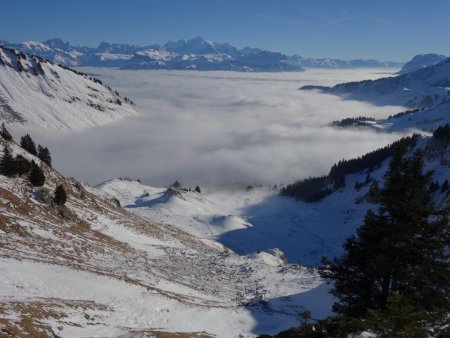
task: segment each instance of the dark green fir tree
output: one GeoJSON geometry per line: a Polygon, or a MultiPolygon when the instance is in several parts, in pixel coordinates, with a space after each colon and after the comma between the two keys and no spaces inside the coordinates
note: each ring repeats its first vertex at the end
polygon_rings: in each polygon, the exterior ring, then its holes
{"type": "Polygon", "coordinates": [[[34,142],[29,134],[27,134],[21,137],[20,146],[31,154],[37,156],[37,152],[35,143],[34,142]]]}
{"type": "Polygon", "coordinates": [[[377,195],[377,201],[380,205],[377,213],[370,210],[366,214],[364,222],[355,235],[347,239],[344,245],[345,252],[342,257],[331,261],[325,258],[320,271],[321,275],[332,283],[332,293],[338,299],[333,308],[339,315],[361,318],[366,317],[369,310],[383,310],[388,308],[389,302],[394,294],[405,297],[415,306],[429,313],[438,313],[450,305],[449,224],[446,213],[437,211],[430,203],[429,188],[432,172],[424,172],[424,164],[422,154],[418,151],[408,159],[405,148],[399,148],[394,155],[384,176],[384,184],[377,195]]]}
{"type": "Polygon", "coordinates": [[[0,136],[4,139],[8,141],[12,141],[13,139],[11,135],[8,130],[7,130],[4,122],[2,122],[0,129],[0,136]]]}
{"type": "Polygon", "coordinates": [[[0,173],[6,176],[11,177],[15,175],[14,163],[14,159],[10,152],[10,150],[6,147],[4,147],[3,155],[0,160],[0,173]]]}
{"type": "Polygon", "coordinates": [[[51,167],[52,166],[52,162],[51,155],[48,148],[47,147],[43,147],[40,145],[38,145],[37,153],[39,158],[40,159],[45,163],[51,167]]]}
{"type": "Polygon", "coordinates": [[[36,187],[39,186],[43,186],[45,182],[45,176],[41,168],[33,161],[31,163],[31,169],[29,175],[29,180],[32,185],[36,187]]]}
{"type": "Polygon", "coordinates": [[[20,176],[24,175],[29,173],[31,169],[31,163],[25,158],[21,155],[17,155],[15,159],[14,160],[14,169],[16,174],[20,176]]]}

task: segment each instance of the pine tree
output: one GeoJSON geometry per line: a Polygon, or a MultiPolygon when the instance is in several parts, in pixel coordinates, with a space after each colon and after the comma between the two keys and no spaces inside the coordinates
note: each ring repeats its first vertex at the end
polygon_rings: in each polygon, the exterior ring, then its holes
{"type": "Polygon", "coordinates": [[[38,145],[37,156],[45,163],[51,167],[52,165],[52,161],[50,153],[47,147],[43,147],[40,145],[38,145]]]}
{"type": "Polygon", "coordinates": [[[4,147],[4,152],[2,157],[0,161],[0,173],[6,176],[11,177],[15,175],[14,164],[14,160],[12,155],[7,147],[4,147]]]}
{"type": "Polygon", "coordinates": [[[4,122],[2,122],[0,132],[0,136],[4,138],[4,139],[8,141],[12,141],[13,139],[11,135],[8,130],[7,130],[4,122]]]}
{"type": "Polygon", "coordinates": [[[194,191],[198,193],[201,194],[201,190],[199,186],[196,186],[194,190],[196,190],[194,191]]]}
{"type": "Polygon", "coordinates": [[[55,190],[54,197],[54,201],[56,204],[61,206],[64,205],[67,199],[66,191],[65,191],[64,187],[60,184],[55,190]]]}
{"type": "Polygon", "coordinates": [[[29,153],[34,155],[37,156],[37,152],[36,147],[34,142],[29,134],[26,134],[26,135],[22,137],[20,143],[21,147],[29,152],[29,153]]]}
{"type": "Polygon", "coordinates": [[[31,169],[29,175],[29,180],[32,185],[36,187],[37,186],[43,186],[45,182],[45,176],[41,168],[33,161],[31,163],[31,169]]]}
{"type": "Polygon", "coordinates": [[[409,159],[405,158],[406,149],[399,148],[390,163],[389,168],[384,177],[385,185],[379,192],[377,200],[380,204],[378,213],[368,210],[363,225],[357,230],[357,234],[347,239],[344,245],[345,251],[343,257],[331,261],[324,259],[320,272],[323,277],[333,282],[332,293],[339,299],[332,309],[339,314],[357,317],[365,317],[369,309],[385,309],[389,298],[395,291],[406,296],[427,311],[434,311],[448,306],[450,299],[450,280],[448,219],[434,210],[432,205],[425,203],[429,198],[429,186],[432,172],[423,173],[424,165],[421,152],[417,152],[409,159]]]}
{"type": "Polygon", "coordinates": [[[31,169],[31,163],[25,158],[21,155],[17,155],[15,159],[14,160],[14,170],[16,174],[20,176],[29,173],[31,169]]]}

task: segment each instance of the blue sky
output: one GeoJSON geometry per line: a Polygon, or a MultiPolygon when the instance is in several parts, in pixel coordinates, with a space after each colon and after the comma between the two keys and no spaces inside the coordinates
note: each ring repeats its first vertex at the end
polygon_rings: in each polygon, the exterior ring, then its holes
{"type": "Polygon", "coordinates": [[[18,1],[1,1],[0,39],[15,42],[30,40],[40,41],[54,37],[59,37],[76,45],[96,46],[100,41],[121,42],[144,45],[200,36],[219,42],[227,42],[238,47],[252,46],[285,53],[312,57],[363,58],[376,58],[381,60],[404,61],[417,54],[430,52],[450,55],[450,0],[421,1],[413,0],[241,0],[82,0],[71,1],[57,0],[22,0],[18,1]]]}

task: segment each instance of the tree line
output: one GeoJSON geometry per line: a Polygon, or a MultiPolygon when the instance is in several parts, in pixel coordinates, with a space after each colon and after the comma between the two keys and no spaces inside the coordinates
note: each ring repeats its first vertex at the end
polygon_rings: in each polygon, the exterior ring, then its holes
{"type": "Polygon", "coordinates": [[[362,116],[358,116],[360,117],[350,118],[346,118],[339,120],[332,121],[330,125],[336,127],[351,127],[366,126],[370,126],[370,122],[372,122],[376,121],[375,118],[368,117],[362,116]]]}
{"type": "Polygon", "coordinates": [[[413,146],[417,139],[417,135],[403,138],[389,145],[366,154],[358,158],[347,160],[342,160],[332,166],[328,175],[324,176],[307,178],[288,185],[281,190],[281,195],[290,196],[306,202],[316,202],[321,200],[336,190],[345,186],[345,175],[363,171],[364,170],[371,171],[394,153],[398,147],[409,146],[413,146]]]}
{"type": "Polygon", "coordinates": [[[443,141],[447,143],[450,142],[450,124],[445,124],[445,125],[438,127],[433,133],[433,137],[436,139],[443,141]]]}

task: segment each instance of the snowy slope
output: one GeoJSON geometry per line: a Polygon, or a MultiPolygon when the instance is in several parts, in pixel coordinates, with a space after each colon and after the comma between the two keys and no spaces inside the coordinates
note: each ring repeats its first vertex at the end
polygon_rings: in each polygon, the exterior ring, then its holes
{"type": "Polygon", "coordinates": [[[440,126],[445,124],[450,123],[450,100],[434,107],[417,111],[412,111],[411,113],[402,115],[395,116],[391,118],[378,120],[371,122],[372,127],[385,131],[397,131],[414,130],[431,132],[440,126]]]}
{"type": "Polygon", "coordinates": [[[98,187],[119,199],[124,207],[134,213],[149,219],[167,224],[172,224],[201,238],[218,241],[240,254],[246,254],[260,250],[280,249],[290,261],[304,265],[316,266],[323,255],[336,255],[341,252],[341,244],[345,238],[354,232],[366,210],[365,208],[352,208],[355,196],[335,194],[323,203],[315,205],[300,203],[290,198],[278,195],[278,191],[267,188],[258,188],[253,190],[219,191],[203,196],[195,192],[178,191],[176,194],[166,193],[166,189],[158,189],[142,185],[135,181],[112,180],[104,183],[98,187]]]}
{"type": "Polygon", "coordinates": [[[131,104],[109,88],[102,85],[100,81],[64,68],[35,56],[28,56],[16,50],[0,47],[0,118],[10,123],[19,123],[28,126],[37,126],[42,128],[77,131],[96,126],[106,124],[137,113],[131,104]]]}
{"type": "Polygon", "coordinates": [[[378,105],[399,104],[413,108],[428,108],[441,103],[448,101],[450,98],[449,90],[450,86],[450,57],[440,63],[405,74],[394,77],[339,84],[333,87],[307,86],[300,87],[303,90],[320,90],[324,92],[342,96],[349,99],[367,101],[378,105]]]}
{"type": "Polygon", "coordinates": [[[20,154],[37,162],[43,169],[47,178],[44,188],[31,188],[26,179],[0,176],[0,330],[13,336],[36,335],[68,337],[118,337],[149,334],[156,331],[183,332],[192,337],[195,332],[205,332],[204,336],[214,335],[218,337],[252,337],[263,332],[274,333],[297,324],[296,312],[305,307],[312,309],[314,317],[323,317],[329,313],[332,300],[326,293],[327,289],[315,271],[286,263],[278,251],[255,253],[239,256],[211,239],[200,239],[174,227],[147,220],[133,214],[118,206],[118,202],[107,193],[65,178],[16,145],[0,140],[0,156],[4,145],[8,146],[14,155],[20,154]],[[58,208],[51,203],[52,192],[58,184],[63,184],[69,196],[65,208],[58,208]]]}
{"type": "MultiPolygon", "coordinates": [[[[268,188],[259,188],[249,191],[243,190],[225,191],[221,190],[202,195],[195,192],[158,189],[143,185],[136,181],[122,180],[114,180],[103,183],[98,188],[118,198],[124,207],[130,211],[149,219],[168,224],[172,224],[201,238],[216,240],[240,254],[246,254],[260,250],[282,249],[289,261],[305,265],[318,266],[323,255],[331,257],[341,254],[343,240],[351,235],[361,223],[367,210],[376,207],[364,198],[368,191],[369,184],[358,191],[354,190],[355,182],[364,182],[367,172],[362,172],[346,176],[346,187],[337,191],[321,201],[316,203],[298,202],[291,198],[278,195],[278,191],[268,188]]],[[[435,170],[435,178],[442,184],[446,178],[450,179],[450,147],[440,148],[431,137],[421,139],[418,147],[425,149],[429,168],[435,170]]],[[[371,173],[372,178],[381,181],[389,160],[385,160],[381,167],[371,173]]]]}

